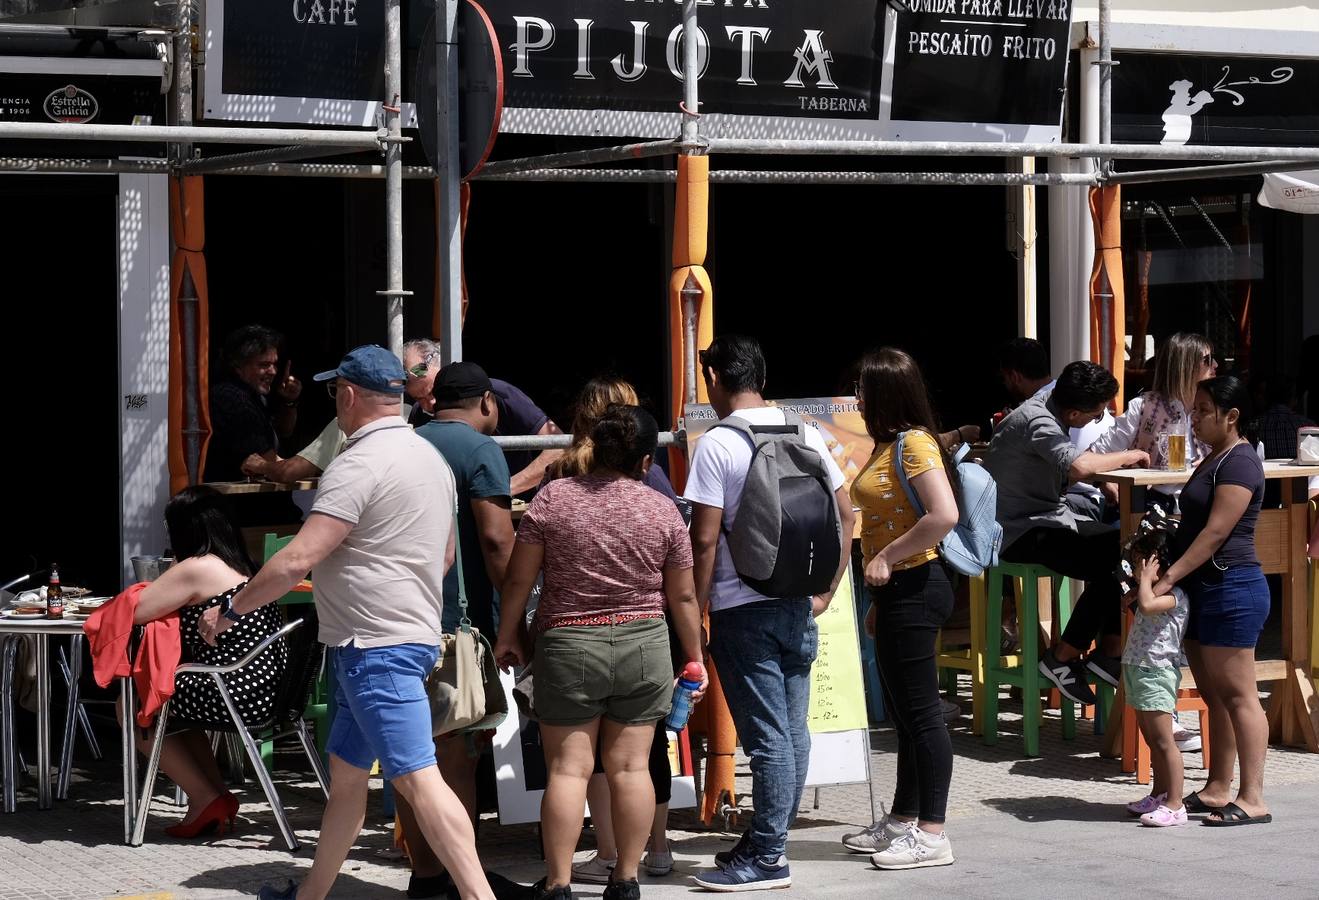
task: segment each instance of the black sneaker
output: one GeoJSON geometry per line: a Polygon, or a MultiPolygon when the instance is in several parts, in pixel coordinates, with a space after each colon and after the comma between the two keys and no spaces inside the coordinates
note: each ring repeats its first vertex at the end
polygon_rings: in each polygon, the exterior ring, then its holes
{"type": "Polygon", "coordinates": [[[1118,687],[1121,674],[1121,660],[1117,657],[1105,655],[1095,651],[1090,654],[1087,660],[1087,669],[1096,677],[1114,688],[1118,687]]]}
{"type": "Polygon", "coordinates": [[[535,900],[575,900],[570,886],[564,885],[551,888],[546,887],[547,878],[543,878],[532,886],[532,895],[535,900]]]}
{"type": "Polygon", "coordinates": [[[1069,700],[1084,705],[1092,705],[1096,703],[1095,695],[1087,683],[1085,664],[1079,657],[1069,662],[1059,662],[1052,649],[1048,649],[1039,663],[1040,673],[1069,700]]]}
{"type": "Polygon", "coordinates": [[[640,900],[641,894],[639,884],[636,879],[621,881],[611,881],[603,892],[603,900],[640,900]]]}
{"type": "Polygon", "coordinates": [[[736,844],[729,850],[718,852],[715,856],[715,865],[719,868],[726,868],[735,858],[748,852],[750,848],[750,829],[743,832],[736,844]]]}

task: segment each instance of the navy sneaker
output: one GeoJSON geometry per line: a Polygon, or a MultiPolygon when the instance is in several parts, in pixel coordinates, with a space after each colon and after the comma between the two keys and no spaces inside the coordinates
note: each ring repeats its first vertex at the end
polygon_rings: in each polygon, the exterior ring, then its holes
{"type": "Polygon", "coordinates": [[[715,854],[715,866],[721,869],[726,867],[736,858],[747,854],[750,849],[750,830],[744,831],[732,848],[715,854]]]}
{"type": "Polygon", "coordinates": [[[297,892],[297,884],[290,879],[285,888],[279,889],[270,884],[266,884],[261,887],[258,894],[258,900],[296,900],[297,892]]]}
{"type": "Polygon", "coordinates": [[[701,875],[692,877],[693,883],[704,890],[715,892],[741,892],[787,888],[791,886],[791,876],[786,856],[746,856],[735,857],[726,867],[701,875]]]}
{"type": "Polygon", "coordinates": [[[1065,662],[1058,660],[1053,650],[1049,648],[1038,663],[1040,673],[1069,700],[1084,705],[1095,705],[1096,697],[1087,682],[1085,662],[1079,658],[1065,662]]]}
{"type": "Polygon", "coordinates": [[[1102,654],[1096,650],[1090,654],[1087,660],[1087,669],[1096,677],[1114,688],[1118,687],[1121,676],[1121,658],[1102,654]]]}

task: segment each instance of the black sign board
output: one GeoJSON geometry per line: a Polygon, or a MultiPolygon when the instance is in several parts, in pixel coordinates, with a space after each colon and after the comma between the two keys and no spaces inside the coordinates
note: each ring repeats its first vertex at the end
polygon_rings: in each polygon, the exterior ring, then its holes
{"type": "MultiPolygon", "coordinates": [[[[898,12],[883,0],[700,0],[698,51],[704,133],[713,136],[872,138],[915,137],[930,133],[946,139],[1056,140],[1059,132],[1071,0],[908,0],[911,11],[898,12]]],[[[671,137],[679,132],[684,44],[681,3],[673,0],[481,0],[496,29],[505,72],[505,131],[560,134],[671,137]]],[[[209,0],[208,13],[213,35],[207,66],[206,110],[211,117],[324,124],[374,124],[381,97],[382,6],[367,0],[209,0]]],[[[414,59],[423,26],[434,10],[434,0],[404,0],[407,57],[414,59]]]]}
{"type": "Polygon", "coordinates": [[[1114,57],[1121,63],[1113,69],[1113,141],[1123,143],[1183,144],[1234,146],[1319,146],[1319,60],[1259,57],[1210,57],[1186,54],[1123,54],[1114,57]]]}
{"type": "MultiPolygon", "coordinates": [[[[161,93],[161,77],[55,72],[6,72],[0,80],[0,123],[62,123],[73,129],[82,123],[103,124],[164,124],[165,98],[161,93]]],[[[146,143],[124,143],[112,146],[101,143],[94,145],[65,141],[42,142],[39,148],[29,141],[25,143],[23,156],[34,154],[73,157],[99,157],[119,155],[159,155],[164,147],[146,143]]],[[[97,60],[106,69],[114,64],[108,60],[97,60]]],[[[44,68],[50,68],[46,59],[39,61],[44,68]]],[[[70,68],[75,68],[79,60],[70,60],[70,68]]],[[[22,57],[8,57],[12,61],[20,61],[22,57]]]]}
{"type": "Polygon", "coordinates": [[[916,122],[981,123],[1060,127],[1071,20],[1071,0],[907,0],[908,12],[898,13],[893,59],[893,120],[916,122]]]}

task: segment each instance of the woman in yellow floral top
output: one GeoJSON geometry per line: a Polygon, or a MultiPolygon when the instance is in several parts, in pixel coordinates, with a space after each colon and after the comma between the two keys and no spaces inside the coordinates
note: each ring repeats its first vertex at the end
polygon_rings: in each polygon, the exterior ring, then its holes
{"type": "Polygon", "coordinates": [[[881,869],[901,869],[952,864],[954,859],[944,825],[952,765],[951,743],[941,712],[935,656],[936,635],[954,607],[951,573],[939,556],[938,545],[958,520],[954,469],[938,440],[938,431],[924,379],[915,361],[903,351],[884,347],[865,356],[860,364],[857,392],[867,430],[876,443],[872,457],[854,481],[850,495],[860,511],[866,590],[871,606],[867,616],[867,631],[873,634],[885,699],[899,736],[897,784],[889,814],[862,832],[844,837],[844,845],[857,852],[873,852],[872,862],[881,869]],[[898,474],[897,445],[902,436],[902,467],[919,504],[913,504],[898,474]]]}

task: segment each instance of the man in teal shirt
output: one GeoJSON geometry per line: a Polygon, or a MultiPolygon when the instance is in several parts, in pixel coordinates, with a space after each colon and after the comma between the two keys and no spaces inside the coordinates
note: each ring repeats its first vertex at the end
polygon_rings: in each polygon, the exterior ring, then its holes
{"type": "MultiPolygon", "coordinates": [[[[416,434],[436,447],[451,467],[456,481],[458,504],[458,541],[470,621],[482,634],[493,640],[498,624],[498,595],[515,538],[512,524],[510,475],[503,451],[490,436],[498,426],[499,410],[490,380],[479,364],[457,361],[439,370],[432,389],[435,402],[434,420],[416,429],[416,434]]],[[[397,807],[412,856],[413,874],[408,893],[410,897],[444,896],[451,882],[417,828],[412,811],[401,801],[397,807]]],[[[462,734],[437,740],[437,758],[442,775],[475,819],[477,759],[469,752],[468,742],[462,734]]],[[[448,634],[456,631],[460,617],[457,565],[444,578],[443,630],[448,634]]]]}

